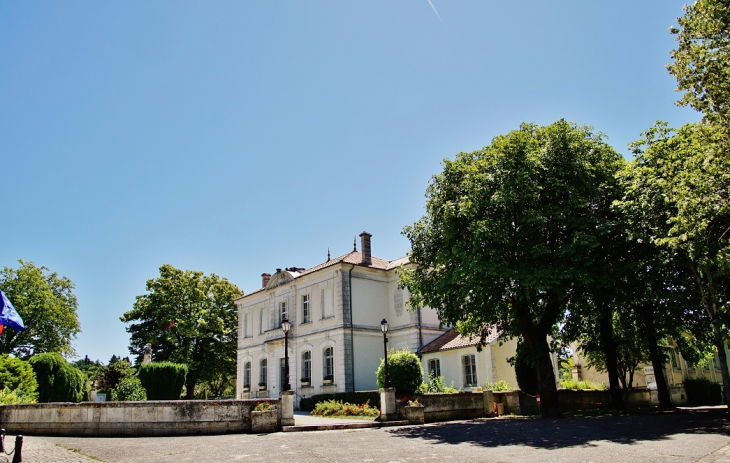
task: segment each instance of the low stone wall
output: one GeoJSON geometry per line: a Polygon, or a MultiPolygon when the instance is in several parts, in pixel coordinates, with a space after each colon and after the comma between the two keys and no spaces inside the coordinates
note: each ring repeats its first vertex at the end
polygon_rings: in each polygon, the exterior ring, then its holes
{"type": "MultiPolygon", "coordinates": [[[[421,394],[414,396],[424,407],[424,417],[426,422],[433,422],[475,418],[487,416],[485,409],[485,404],[484,393],[470,392],[461,392],[454,394],[421,394]]],[[[399,409],[403,404],[399,404],[399,409]]]]}
{"type": "MultiPolygon", "coordinates": [[[[104,402],[58,403],[0,405],[0,424],[10,434],[71,436],[158,436],[204,434],[244,433],[251,432],[251,411],[260,400],[218,400],[204,401],[191,401],[104,402]]],[[[277,430],[281,425],[281,409],[278,399],[266,399],[277,407],[277,430]]]]}

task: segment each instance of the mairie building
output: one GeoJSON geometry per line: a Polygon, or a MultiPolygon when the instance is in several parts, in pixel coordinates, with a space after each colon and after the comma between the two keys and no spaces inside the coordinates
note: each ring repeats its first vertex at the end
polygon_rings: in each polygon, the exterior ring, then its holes
{"type": "Polygon", "coordinates": [[[285,317],[292,324],[288,336],[289,384],[297,399],[318,394],[377,389],[376,371],[383,356],[383,335],[380,322],[385,318],[389,324],[388,349],[408,349],[414,353],[446,331],[440,327],[436,311],[429,308],[407,309],[408,291],[398,288],[397,268],[410,264],[407,257],[389,261],[371,255],[371,234],[362,232],[360,252],[354,245],[351,252],[307,269],[293,267],[262,274],[262,287],[236,299],[239,315],[239,333],[237,359],[237,398],[278,397],[284,385],[284,335],[280,324],[285,317]]]}

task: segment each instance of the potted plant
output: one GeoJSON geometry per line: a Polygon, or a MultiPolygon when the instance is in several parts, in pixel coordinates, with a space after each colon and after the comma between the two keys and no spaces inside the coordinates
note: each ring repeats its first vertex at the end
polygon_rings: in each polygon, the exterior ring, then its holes
{"type": "Polygon", "coordinates": [[[323,383],[326,385],[332,384],[334,380],[334,379],[333,375],[325,375],[323,378],[323,383]]]}
{"type": "Polygon", "coordinates": [[[265,382],[260,382],[258,383],[259,389],[259,391],[265,391],[267,387],[267,383],[265,382]]]}
{"type": "Polygon", "coordinates": [[[301,381],[301,386],[304,387],[309,387],[311,384],[311,378],[302,378],[301,381]]]}
{"type": "Polygon", "coordinates": [[[278,428],[278,412],[275,405],[270,403],[268,400],[264,400],[256,405],[251,412],[251,432],[256,433],[275,432],[278,428]]]}
{"type": "Polygon", "coordinates": [[[411,400],[407,400],[407,405],[402,407],[402,414],[405,419],[412,425],[421,424],[421,425],[425,423],[425,409],[424,405],[420,403],[417,399],[411,400]]]}
{"type": "Polygon", "coordinates": [[[243,392],[249,392],[250,390],[250,384],[244,384],[243,387],[243,392]]]}

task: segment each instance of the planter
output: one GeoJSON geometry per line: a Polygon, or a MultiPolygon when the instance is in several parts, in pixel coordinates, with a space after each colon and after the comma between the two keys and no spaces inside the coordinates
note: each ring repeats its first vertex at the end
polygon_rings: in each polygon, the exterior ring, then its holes
{"type": "Polygon", "coordinates": [[[421,405],[422,406],[406,406],[402,407],[402,414],[404,419],[408,420],[410,425],[421,425],[425,423],[425,407],[421,405]]]}
{"type": "Polygon", "coordinates": [[[308,381],[302,381],[301,384],[302,387],[310,387],[311,383],[308,381]]]}
{"type": "Polygon", "coordinates": [[[323,384],[326,385],[330,385],[334,382],[332,381],[334,380],[327,379],[323,380],[323,384]]]}
{"type": "Polygon", "coordinates": [[[250,387],[243,387],[243,392],[250,392],[250,387]]]}
{"type": "Polygon", "coordinates": [[[255,434],[276,432],[278,429],[278,410],[274,409],[261,411],[251,411],[251,432],[255,434]]]}
{"type": "Polygon", "coordinates": [[[265,391],[267,387],[265,385],[263,386],[259,386],[259,389],[257,390],[261,391],[265,391]]]}

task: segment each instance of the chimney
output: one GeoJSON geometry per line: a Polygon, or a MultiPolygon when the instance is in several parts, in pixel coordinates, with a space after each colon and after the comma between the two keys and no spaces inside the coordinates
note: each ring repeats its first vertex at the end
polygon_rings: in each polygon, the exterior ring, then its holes
{"type": "Polygon", "coordinates": [[[271,274],[267,273],[264,273],[260,276],[262,276],[262,288],[265,288],[269,282],[270,278],[271,278],[271,274]]]}
{"type": "Polygon", "coordinates": [[[372,235],[366,232],[364,232],[359,235],[361,238],[361,249],[362,257],[361,264],[366,265],[372,265],[371,246],[371,239],[372,235]]]}

